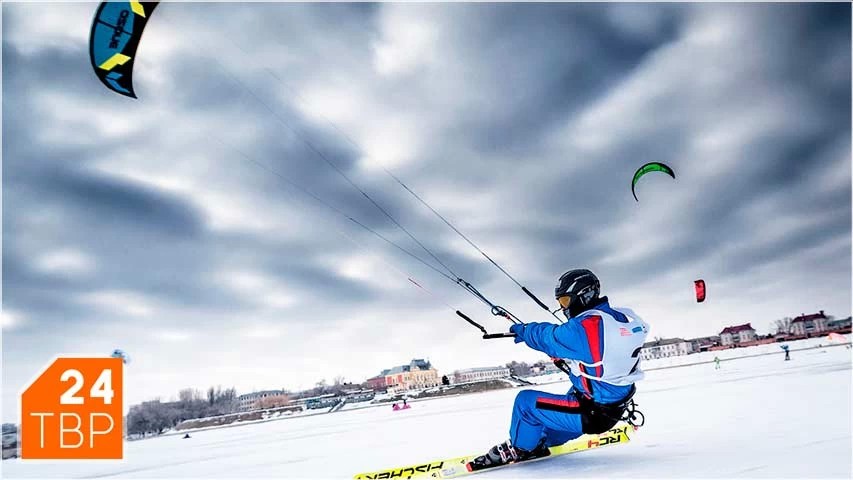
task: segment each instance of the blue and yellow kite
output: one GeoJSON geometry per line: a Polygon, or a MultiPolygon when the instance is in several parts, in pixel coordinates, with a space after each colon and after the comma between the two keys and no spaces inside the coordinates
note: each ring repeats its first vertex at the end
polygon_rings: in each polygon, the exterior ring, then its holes
{"type": "Polygon", "coordinates": [[[132,82],[132,72],[137,48],[144,29],[151,14],[159,2],[116,1],[101,3],[96,12],[92,25],[90,37],[90,57],[95,73],[107,88],[125,96],[136,98],[132,82]]]}

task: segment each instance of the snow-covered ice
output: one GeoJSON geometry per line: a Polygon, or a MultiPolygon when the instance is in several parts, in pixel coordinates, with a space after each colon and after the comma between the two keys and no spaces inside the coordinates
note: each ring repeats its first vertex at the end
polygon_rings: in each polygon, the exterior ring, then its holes
{"type": "MultiPolygon", "coordinates": [[[[838,346],[792,352],[792,360],[786,363],[777,345],[766,350],[777,354],[723,361],[721,371],[708,364],[648,371],[646,380],[640,383],[636,400],[648,421],[630,444],[604,448],[483,474],[475,478],[766,478],[772,477],[851,478],[851,350],[838,346]]],[[[512,402],[518,388],[463,396],[412,402],[412,409],[396,412],[387,407],[346,410],[332,414],[290,418],[268,422],[194,432],[191,439],[169,436],[126,443],[125,460],[118,462],[25,462],[13,460],[2,461],[3,477],[239,478],[256,477],[297,478],[351,478],[354,473],[483,451],[506,438],[512,402]]],[[[566,391],[568,382],[528,387],[553,392],[566,391]]]]}

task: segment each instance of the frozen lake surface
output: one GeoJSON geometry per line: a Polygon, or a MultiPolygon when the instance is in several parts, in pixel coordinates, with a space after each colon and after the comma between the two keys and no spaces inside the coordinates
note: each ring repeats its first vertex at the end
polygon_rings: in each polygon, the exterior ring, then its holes
{"type": "MultiPolygon", "coordinates": [[[[648,371],[646,379],[638,385],[636,401],[648,420],[630,444],[575,454],[484,474],[474,478],[778,478],[782,477],[851,478],[851,350],[838,346],[791,352],[793,360],[785,363],[777,345],[760,347],[779,354],[727,360],[719,371],[711,364],[648,371]]],[[[296,478],[351,478],[355,473],[485,451],[490,446],[507,438],[511,405],[519,388],[448,398],[414,402],[411,409],[393,413],[389,407],[368,408],[219,429],[194,432],[189,440],[176,435],[126,443],[125,460],[118,462],[26,462],[11,460],[2,462],[3,478],[114,478],[236,478],[259,477],[296,478]]],[[[568,381],[532,387],[551,392],[565,392],[568,381]]]]}

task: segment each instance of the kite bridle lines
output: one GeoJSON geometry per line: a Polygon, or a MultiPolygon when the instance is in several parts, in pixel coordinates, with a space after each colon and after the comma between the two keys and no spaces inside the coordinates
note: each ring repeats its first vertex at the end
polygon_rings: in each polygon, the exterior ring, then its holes
{"type": "MultiPolygon", "coordinates": [[[[312,152],[332,168],[353,188],[357,191],[445,270],[440,269],[434,264],[429,262],[346,213],[277,171],[253,159],[243,152],[238,150],[242,157],[274,174],[292,187],[311,198],[330,210],[372,234],[464,289],[483,303],[488,306],[492,315],[502,317],[514,324],[525,323],[506,309],[496,304],[489,299],[473,285],[459,276],[431,250],[360,186],[301,132],[267,103],[251,88],[223,65],[215,55],[210,55],[210,59],[230,78],[241,88],[246,91],[274,117],[277,121],[297,138],[312,152]]],[[[503,274],[513,282],[531,299],[539,306],[551,314],[558,322],[563,323],[562,319],[543,302],[511,275],[506,270],[400,179],[383,165],[383,170],[397,183],[419,202],[441,220],[503,274]]],[[[488,334],[486,330],[459,310],[454,310],[457,314],[484,333],[483,338],[499,338],[513,336],[513,334],[488,334]]],[[[320,114],[348,142],[362,155],[367,156],[363,148],[326,117],[320,114]]],[[[302,100],[302,96],[267,67],[262,67],[267,73],[302,100]]],[[[426,292],[432,294],[410,276],[407,276],[408,281],[426,292]]],[[[188,39],[201,51],[208,51],[193,38],[188,39]]],[[[233,44],[242,50],[230,37],[224,36],[233,44]]]]}

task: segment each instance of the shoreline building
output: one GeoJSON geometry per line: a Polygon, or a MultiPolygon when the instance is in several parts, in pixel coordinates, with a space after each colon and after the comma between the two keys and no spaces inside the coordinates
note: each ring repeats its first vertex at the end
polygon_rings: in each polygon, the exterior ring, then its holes
{"type": "Polygon", "coordinates": [[[457,370],[452,373],[453,384],[479,382],[505,378],[509,377],[511,373],[509,368],[504,366],[499,366],[495,367],[480,367],[457,370]]]}
{"type": "Polygon", "coordinates": [[[721,344],[721,340],[719,335],[713,335],[715,336],[700,337],[688,340],[687,341],[691,343],[693,349],[693,353],[703,352],[709,350],[713,347],[720,346],[721,344]]]}
{"type": "Polygon", "coordinates": [[[842,319],[832,319],[828,320],[826,325],[828,330],[835,331],[841,333],[850,333],[853,322],[853,317],[849,317],[842,319]]]}
{"type": "Polygon", "coordinates": [[[645,343],[640,352],[640,358],[643,360],[649,360],[675,356],[679,356],[686,355],[693,352],[693,344],[689,341],[679,338],[673,338],[669,339],[660,339],[645,343]]]}
{"type": "Polygon", "coordinates": [[[420,359],[414,359],[407,365],[396,366],[390,369],[383,370],[380,375],[368,380],[369,384],[379,386],[380,384],[379,377],[384,378],[386,388],[388,392],[397,392],[409,390],[429,388],[441,385],[441,379],[437,371],[428,360],[420,359]]]}
{"type": "Polygon", "coordinates": [[[750,342],[757,339],[756,330],[751,326],[750,322],[746,324],[726,327],[720,333],[721,346],[736,346],[742,343],[750,342]]]}
{"type": "Polygon", "coordinates": [[[258,409],[280,407],[288,404],[290,400],[288,395],[282,390],[267,390],[250,393],[238,396],[239,407],[239,411],[248,411],[258,409]]]}
{"type": "Polygon", "coordinates": [[[819,313],[806,315],[804,313],[795,318],[791,322],[791,333],[794,335],[808,335],[821,333],[829,330],[828,325],[827,326],[829,320],[822,309],[819,313]]]}
{"type": "Polygon", "coordinates": [[[387,386],[386,377],[382,374],[375,376],[367,379],[365,383],[366,383],[368,388],[376,391],[385,390],[387,386]]]}

